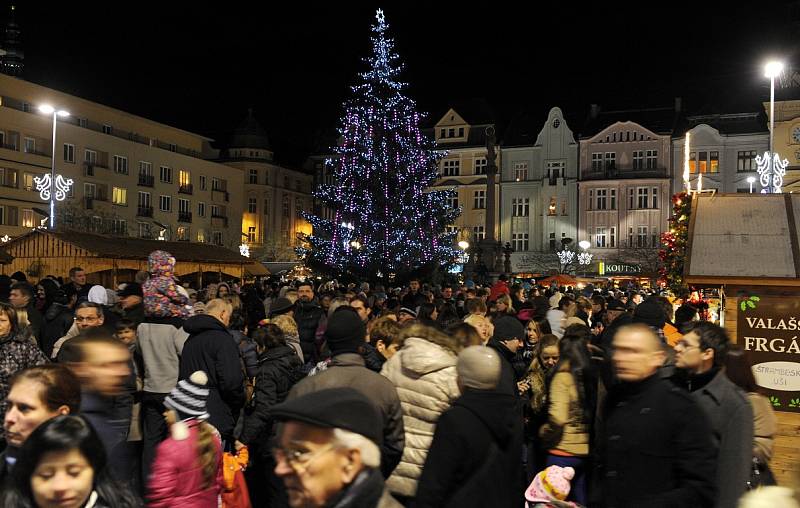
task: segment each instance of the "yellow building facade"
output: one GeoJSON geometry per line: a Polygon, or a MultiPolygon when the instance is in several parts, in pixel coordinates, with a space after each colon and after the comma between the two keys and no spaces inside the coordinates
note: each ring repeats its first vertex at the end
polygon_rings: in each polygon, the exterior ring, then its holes
{"type": "MultiPolygon", "coordinates": [[[[774,141],[773,141],[774,151],[780,155],[782,159],[789,160],[783,186],[783,192],[800,192],[800,100],[775,101],[774,141]]],[[[765,101],[764,105],[769,121],[770,103],[765,101]]]]}

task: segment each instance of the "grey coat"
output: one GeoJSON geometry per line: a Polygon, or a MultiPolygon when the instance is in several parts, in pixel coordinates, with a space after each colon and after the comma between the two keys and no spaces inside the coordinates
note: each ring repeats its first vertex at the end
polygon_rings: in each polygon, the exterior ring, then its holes
{"type": "Polygon", "coordinates": [[[747,395],[730,381],[721,369],[707,385],[692,392],[692,396],[699,404],[711,423],[713,443],[718,451],[716,481],[718,493],[716,508],[736,508],[739,499],[745,492],[751,471],[753,439],[753,413],[747,395]]]}
{"type": "Polygon", "coordinates": [[[381,446],[381,468],[384,478],[388,478],[401,459],[405,442],[405,436],[401,404],[395,386],[385,377],[366,368],[363,356],[353,353],[346,353],[333,357],[327,369],[317,374],[303,379],[292,388],[286,400],[323,389],[339,387],[350,387],[362,393],[370,399],[380,411],[383,417],[383,442],[381,446]]]}

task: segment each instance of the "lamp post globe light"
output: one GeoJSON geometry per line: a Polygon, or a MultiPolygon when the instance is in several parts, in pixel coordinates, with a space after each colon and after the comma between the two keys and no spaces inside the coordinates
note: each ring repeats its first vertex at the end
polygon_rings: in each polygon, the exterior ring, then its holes
{"type": "Polygon", "coordinates": [[[746,180],[749,184],[749,193],[753,194],[753,184],[755,183],[756,179],[755,177],[751,176],[749,176],[746,180]]]}
{"type": "Polygon", "coordinates": [[[52,115],[52,145],[51,168],[50,174],[40,178],[38,177],[34,179],[41,198],[50,201],[49,229],[53,230],[55,226],[55,201],[64,199],[73,183],[73,179],[65,179],[60,175],[56,176],[55,170],[56,152],[56,141],[57,117],[69,117],[69,112],[63,110],[59,110],[48,104],[43,104],[38,108],[41,113],[48,115],[52,115]]]}

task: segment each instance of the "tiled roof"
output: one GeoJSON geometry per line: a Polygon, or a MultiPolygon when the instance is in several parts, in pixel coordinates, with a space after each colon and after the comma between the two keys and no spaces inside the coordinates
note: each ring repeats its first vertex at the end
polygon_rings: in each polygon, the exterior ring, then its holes
{"type": "Polygon", "coordinates": [[[674,131],[679,119],[679,113],[672,107],[664,107],[660,108],[636,109],[608,111],[599,110],[594,116],[590,115],[585,125],[581,129],[574,129],[579,132],[581,139],[589,138],[597,134],[606,128],[618,122],[634,122],[656,134],[671,135],[674,131]]]}
{"type": "Polygon", "coordinates": [[[753,112],[749,113],[716,114],[700,115],[694,115],[682,117],[676,125],[673,135],[678,136],[683,136],[687,130],[690,130],[698,125],[705,124],[717,130],[723,135],[731,135],[768,133],[767,120],[766,115],[762,112],[753,112]]]}

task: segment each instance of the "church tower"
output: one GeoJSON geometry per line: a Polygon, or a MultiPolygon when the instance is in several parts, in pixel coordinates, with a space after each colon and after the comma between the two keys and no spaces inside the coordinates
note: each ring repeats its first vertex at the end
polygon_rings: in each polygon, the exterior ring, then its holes
{"type": "Polygon", "coordinates": [[[22,77],[24,69],[24,53],[21,47],[20,29],[16,22],[15,15],[15,6],[11,5],[8,17],[4,31],[4,36],[2,46],[2,56],[0,56],[0,72],[11,76],[22,77]]]}

